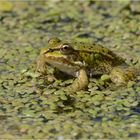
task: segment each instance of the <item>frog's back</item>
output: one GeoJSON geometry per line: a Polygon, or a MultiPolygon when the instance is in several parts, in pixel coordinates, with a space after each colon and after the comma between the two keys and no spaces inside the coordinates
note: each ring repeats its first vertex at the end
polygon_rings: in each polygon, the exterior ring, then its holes
{"type": "Polygon", "coordinates": [[[125,60],[118,56],[117,55],[107,48],[102,46],[103,45],[97,44],[93,44],[95,43],[91,44],[77,43],[74,45],[74,49],[79,51],[77,52],[80,52],[80,55],[85,62],[85,63],[87,66],[88,70],[93,71],[93,72],[95,75],[98,74],[109,73],[113,67],[121,65],[125,65],[125,60]]]}
{"type": "MultiPolygon", "coordinates": [[[[75,43],[75,45],[73,45],[75,50],[78,50],[78,53],[79,51],[84,58],[86,55],[86,54],[94,56],[98,56],[103,59],[102,60],[102,61],[107,60],[115,63],[111,64],[114,65],[112,64],[117,65],[125,63],[124,59],[120,57],[114,53],[109,49],[99,44],[91,43],[93,44],[87,44],[80,42],[82,43],[75,43]]],[[[96,60],[96,57],[95,58],[96,60]]]]}

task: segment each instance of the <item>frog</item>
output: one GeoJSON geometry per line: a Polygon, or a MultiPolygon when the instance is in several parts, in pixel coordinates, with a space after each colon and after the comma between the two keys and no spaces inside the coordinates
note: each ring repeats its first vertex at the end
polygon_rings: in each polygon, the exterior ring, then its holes
{"type": "Polygon", "coordinates": [[[62,40],[58,38],[55,37],[48,40],[48,45],[40,51],[40,53],[37,59],[37,71],[41,73],[42,74],[47,75],[47,71],[51,68],[52,68],[68,75],[70,75],[75,78],[75,79],[72,84],[64,88],[66,89],[74,92],[86,89],[89,83],[89,79],[90,77],[94,77],[101,76],[105,74],[109,75],[111,81],[117,85],[125,85],[130,81],[134,80],[136,76],[135,71],[135,70],[126,63],[124,58],[122,58],[108,48],[103,46],[103,45],[92,42],[93,43],[88,43],[73,41],[62,40]]]}

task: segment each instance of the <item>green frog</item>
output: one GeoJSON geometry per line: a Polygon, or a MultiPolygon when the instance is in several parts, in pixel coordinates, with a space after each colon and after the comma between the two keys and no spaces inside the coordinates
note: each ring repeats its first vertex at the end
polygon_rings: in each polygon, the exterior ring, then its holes
{"type": "Polygon", "coordinates": [[[127,65],[125,62],[125,60],[116,55],[116,54],[107,48],[95,43],[88,44],[81,42],[63,41],[58,38],[52,38],[48,41],[48,45],[46,48],[42,49],[39,56],[37,60],[37,71],[38,71],[43,74],[46,74],[50,67],[72,76],[76,78],[75,79],[73,83],[67,87],[65,88],[72,91],[78,91],[86,88],[88,84],[88,81],[89,77],[92,77],[100,75],[107,74],[109,75],[112,82],[118,85],[126,85],[129,81],[134,79],[135,77],[135,70],[127,65]]]}

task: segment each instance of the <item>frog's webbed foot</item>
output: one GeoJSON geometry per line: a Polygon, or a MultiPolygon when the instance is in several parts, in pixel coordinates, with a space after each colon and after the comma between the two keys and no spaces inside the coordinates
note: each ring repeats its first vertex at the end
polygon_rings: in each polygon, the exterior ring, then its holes
{"type": "Polygon", "coordinates": [[[136,73],[134,69],[132,68],[126,68],[118,67],[114,67],[111,72],[110,75],[110,77],[113,83],[116,83],[118,85],[126,85],[129,81],[133,81],[136,77],[136,73]]]}
{"type": "Polygon", "coordinates": [[[88,86],[88,77],[86,71],[83,69],[82,69],[78,71],[78,75],[74,82],[70,85],[71,86],[66,87],[66,90],[73,92],[74,92],[84,89],[88,86]]]}

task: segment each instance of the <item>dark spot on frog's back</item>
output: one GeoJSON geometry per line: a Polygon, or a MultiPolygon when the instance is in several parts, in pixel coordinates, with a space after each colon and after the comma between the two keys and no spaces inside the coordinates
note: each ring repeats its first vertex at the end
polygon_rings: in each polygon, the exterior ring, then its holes
{"type": "Polygon", "coordinates": [[[90,55],[86,53],[85,52],[84,56],[87,57],[90,55]]]}

